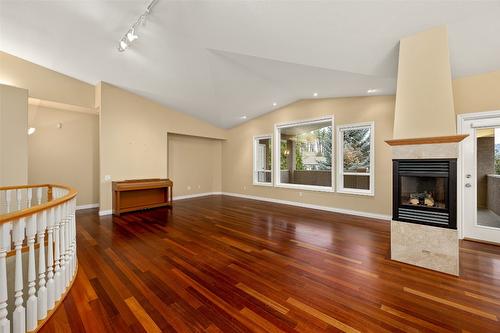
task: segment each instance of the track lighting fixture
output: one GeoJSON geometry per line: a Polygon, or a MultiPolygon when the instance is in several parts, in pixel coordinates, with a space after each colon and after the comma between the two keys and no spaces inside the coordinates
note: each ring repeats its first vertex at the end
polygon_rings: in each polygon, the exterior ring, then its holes
{"type": "Polygon", "coordinates": [[[125,51],[131,44],[135,40],[139,37],[136,33],[137,29],[140,25],[144,25],[147,17],[150,13],[153,7],[159,0],[152,0],[148,6],[147,6],[146,10],[132,25],[124,36],[120,40],[118,46],[118,50],[121,52],[125,51]]]}

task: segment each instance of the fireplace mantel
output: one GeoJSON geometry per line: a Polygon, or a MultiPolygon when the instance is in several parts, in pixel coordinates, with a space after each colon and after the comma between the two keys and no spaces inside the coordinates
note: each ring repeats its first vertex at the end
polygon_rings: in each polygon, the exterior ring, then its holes
{"type": "Polygon", "coordinates": [[[385,142],[391,146],[411,145],[430,144],[453,143],[457,143],[465,139],[468,135],[467,133],[463,135],[454,135],[448,136],[428,137],[418,138],[400,139],[396,139],[386,140],[385,142]]]}

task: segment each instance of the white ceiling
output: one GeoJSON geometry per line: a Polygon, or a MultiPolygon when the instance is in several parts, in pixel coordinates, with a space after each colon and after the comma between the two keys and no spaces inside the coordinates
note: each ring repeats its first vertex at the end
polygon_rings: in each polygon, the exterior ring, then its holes
{"type": "Polygon", "coordinates": [[[124,88],[222,127],[230,127],[243,122],[242,115],[252,118],[299,99],[310,98],[315,91],[322,97],[356,96],[367,95],[367,89],[377,89],[376,94],[394,94],[397,69],[397,45],[401,37],[439,25],[448,25],[453,77],[463,76],[500,69],[500,1],[205,1],[159,1],[147,23],[138,33],[140,37],[124,54],[117,51],[117,41],[144,10],[148,2],[142,0],[134,1],[42,1],[0,0],[0,50],[93,84],[102,80],[124,88]]]}

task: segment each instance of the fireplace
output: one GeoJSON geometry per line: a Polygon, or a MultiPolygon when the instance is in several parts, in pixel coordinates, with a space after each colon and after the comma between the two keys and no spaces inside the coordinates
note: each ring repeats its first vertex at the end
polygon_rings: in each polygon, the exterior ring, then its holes
{"type": "Polygon", "coordinates": [[[420,224],[452,229],[456,229],[456,184],[457,180],[456,167],[456,159],[395,159],[393,162],[393,220],[411,223],[420,224]]]}

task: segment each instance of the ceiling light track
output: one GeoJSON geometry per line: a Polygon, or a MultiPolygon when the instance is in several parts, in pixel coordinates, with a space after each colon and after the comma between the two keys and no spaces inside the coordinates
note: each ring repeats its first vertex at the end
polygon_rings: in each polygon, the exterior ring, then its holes
{"type": "Polygon", "coordinates": [[[147,7],[145,12],[141,15],[139,17],[131,26],[125,34],[120,40],[118,46],[118,50],[121,52],[125,51],[131,44],[134,41],[139,37],[136,33],[139,26],[145,24],[147,16],[150,15],[152,9],[156,4],[160,0],[152,0],[147,7]]]}

